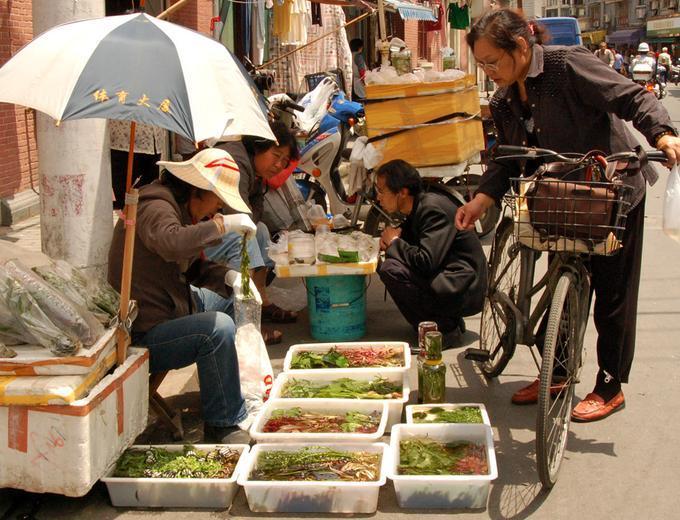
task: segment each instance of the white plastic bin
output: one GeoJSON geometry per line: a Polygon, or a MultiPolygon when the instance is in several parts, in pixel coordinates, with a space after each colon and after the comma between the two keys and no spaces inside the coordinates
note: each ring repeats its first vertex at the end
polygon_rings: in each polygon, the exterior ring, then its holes
{"type": "Polygon", "coordinates": [[[284,360],[283,371],[297,373],[310,370],[326,370],[331,371],[344,370],[367,371],[372,372],[379,370],[385,372],[389,371],[406,372],[411,368],[411,351],[408,343],[404,342],[367,342],[346,342],[324,343],[297,344],[291,346],[288,350],[284,360]],[[349,368],[332,368],[310,369],[292,369],[291,365],[293,357],[296,353],[303,351],[320,352],[324,353],[334,348],[340,351],[361,348],[385,348],[388,347],[401,349],[403,353],[402,363],[404,365],[400,367],[371,367],[349,368]]]}
{"type": "Polygon", "coordinates": [[[377,509],[379,491],[386,481],[386,473],[391,464],[388,446],[384,443],[358,444],[349,445],[343,444],[324,443],[320,446],[341,450],[362,451],[382,454],[380,473],[378,480],[367,482],[321,481],[260,481],[250,480],[250,474],[256,467],[258,457],[261,452],[276,450],[295,451],[310,446],[306,443],[291,443],[289,444],[259,444],[254,446],[249,454],[247,466],[238,478],[238,484],[244,487],[249,507],[254,512],[324,513],[374,513],[377,509]]]}
{"type": "Polygon", "coordinates": [[[391,436],[391,469],[388,475],[393,481],[399,506],[403,508],[432,508],[473,509],[486,508],[491,482],[497,478],[498,474],[491,428],[487,425],[453,424],[400,424],[395,427],[391,436]],[[486,445],[489,475],[399,475],[397,471],[400,459],[399,452],[400,440],[423,436],[438,442],[467,441],[486,445]]]}
{"type": "Polygon", "coordinates": [[[387,406],[384,401],[373,402],[365,400],[335,400],[331,402],[322,402],[316,399],[269,399],[256,418],[250,431],[251,437],[258,442],[276,443],[281,442],[305,442],[309,443],[338,442],[346,443],[351,442],[376,442],[384,435],[388,417],[387,406]],[[380,413],[380,422],[375,433],[354,433],[350,432],[332,433],[281,433],[263,432],[264,426],[274,410],[281,409],[289,409],[299,407],[304,411],[329,414],[342,414],[353,411],[369,414],[376,412],[380,413]]]}
{"type": "MultiPolygon", "coordinates": [[[[413,414],[417,412],[423,412],[436,407],[444,408],[446,410],[453,410],[466,407],[474,407],[479,408],[482,416],[483,425],[484,424],[491,426],[490,420],[484,404],[478,403],[441,403],[439,404],[436,403],[432,404],[426,404],[410,405],[406,406],[406,424],[427,424],[426,422],[420,423],[416,423],[413,419],[413,414]]],[[[436,423],[439,424],[447,424],[445,423],[436,423]]]]}
{"type": "MultiPolygon", "coordinates": [[[[236,481],[247,463],[247,455],[249,451],[249,446],[242,444],[223,445],[233,450],[239,451],[241,455],[230,478],[226,479],[209,479],[135,478],[115,477],[111,476],[115,470],[115,463],[105,477],[100,479],[106,484],[113,506],[120,507],[158,507],[204,509],[224,509],[230,507],[238,489],[236,481]]],[[[169,451],[183,451],[184,445],[154,445],[153,447],[165,449],[169,451]]],[[[219,446],[214,444],[193,445],[198,449],[205,450],[211,450],[219,446]]],[[[146,445],[135,445],[130,448],[145,449],[152,447],[146,445]]]]}
{"type": "MultiPolygon", "coordinates": [[[[409,399],[410,390],[407,372],[384,372],[380,370],[375,370],[358,372],[354,369],[328,371],[324,370],[313,370],[282,373],[276,378],[270,395],[271,399],[288,399],[281,396],[282,389],[290,379],[305,379],[319,384],[328,383],[343,378],[349,378],[359,381],[371,381],[380,375],[392,383],[400,383],[402,387],[402,399],[369,400],[351,399],[330,399],[324,398],[321,402],[325,403],[340,402],[352,402],[367,401],[378,404],[387,403],[388,418],[386,427],[386,431],[390,431],[392,425],[397,424],[401,421],[401,416],[404,405],[409,399]]],[[[308,399],[312,401],[318,401],[317,397],[308,399]]]]}

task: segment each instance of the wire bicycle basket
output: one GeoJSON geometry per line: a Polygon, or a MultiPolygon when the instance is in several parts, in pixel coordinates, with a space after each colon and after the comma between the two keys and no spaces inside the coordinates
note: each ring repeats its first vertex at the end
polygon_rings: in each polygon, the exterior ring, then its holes
{"type": "Polygon", "coordinates": [[[513,190],[508,197],[513,216],[515,237],[522,244],[537,251],[566,252],[577,254],[612,255],[622,246],[622,238],[626,223],[626,217],[631,205],[633,188],[618,182],[601,182],[557,179],[543,176],[511,179],[513,190]]]}

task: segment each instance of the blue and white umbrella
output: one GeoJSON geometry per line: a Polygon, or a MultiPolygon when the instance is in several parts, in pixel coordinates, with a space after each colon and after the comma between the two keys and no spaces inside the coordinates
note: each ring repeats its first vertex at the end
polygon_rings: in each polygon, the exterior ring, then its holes
{"type": "Polygon", "coordinates": [[[24,47],[0,69],[0,101],[24,105],[44,112],[59,122],[73,119],[96,118],[127,120],[158,126],[175,132],[195,142],[213,138],[236,138],[241,135],[253,135],[274,140],[257,89],[231,53],[220,43],[189,29],[139,13],[74,22],[58,26],[43,33],[24,47]]]}

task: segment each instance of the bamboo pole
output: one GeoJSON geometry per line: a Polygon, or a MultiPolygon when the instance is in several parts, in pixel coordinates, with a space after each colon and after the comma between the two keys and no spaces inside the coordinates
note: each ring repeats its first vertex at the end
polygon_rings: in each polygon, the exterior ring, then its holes
{"type": "Polygon", "coordinates": [[[166,19],[174,13],[186,5],[190,0],[179,0],[179,1],[159,14],[156,18],[159,19],[166,19]]]}
{"type": "Polygon", "coordinates": [[[131,291],[132,271],[134,251],[135,231],[137,210],[138,190],[133,188],[126,193],[126,203],[124,215],[125,223],[125,235],[121,287],[120,308],[119,315],[121,322],[117,331],[117,361],[118,365],[124,364],[127,354],[127,348],[130,342],[130,337],[124,327],[125,323],[128,318],[128,314],[131,291]]]}
{"type": "Polygon", "coordinates": [[[263,69],[309,46],[314,44],[320,40],[329,36],[340,30],[360,21],[365,18],[374,14],[375,11],[369,11],[330,31],[301,46],[270,61],[262,65],[257,67],[258,70],[263,69]]]}

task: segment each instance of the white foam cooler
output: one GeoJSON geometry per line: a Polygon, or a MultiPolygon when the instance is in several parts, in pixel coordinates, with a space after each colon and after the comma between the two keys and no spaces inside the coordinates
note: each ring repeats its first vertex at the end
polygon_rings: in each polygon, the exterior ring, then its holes
{"type": "Polygon", "coordinates": [[[0,487],[17,488],[32,492],[48,492],[72,496],[84,496],[106,472],[109,467],[146,427],[148,410],[148,351],[144,349],[130,349],[126,362],[100,381],[87,396],[68,405],[28,406],[0,406],[0,487]]]}

